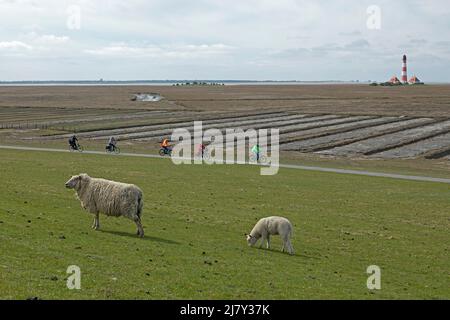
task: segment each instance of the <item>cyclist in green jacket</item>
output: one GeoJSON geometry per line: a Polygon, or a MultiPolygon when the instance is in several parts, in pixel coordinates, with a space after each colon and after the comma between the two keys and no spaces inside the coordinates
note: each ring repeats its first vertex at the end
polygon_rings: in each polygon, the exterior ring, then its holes
{"type": "Polygon", "coordinates": [[[253,146],[252,150],[251,150],[253,154],[255,154],[257,162],[259,162],[260,156],[260,150],[261,152],[259,144],[255,144],[257,145],[253,146]]]}

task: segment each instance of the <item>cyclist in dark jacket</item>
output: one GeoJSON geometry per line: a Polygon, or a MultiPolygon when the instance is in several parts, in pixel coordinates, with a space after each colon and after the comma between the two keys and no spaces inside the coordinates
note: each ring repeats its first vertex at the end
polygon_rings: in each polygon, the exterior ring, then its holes
{"type": "Polygon", "coordinates": [[[74,135],[68,140],[69,144],[72,149],[77,150],[78,148],[78,137],[77,139],[76,135],[74,135]]]}

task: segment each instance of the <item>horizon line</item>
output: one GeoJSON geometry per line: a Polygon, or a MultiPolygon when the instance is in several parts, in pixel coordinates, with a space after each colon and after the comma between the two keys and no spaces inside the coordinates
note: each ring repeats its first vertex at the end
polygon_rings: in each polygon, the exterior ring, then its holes
{"type": "MultiPolygon", "coordinates": [[[[331,80],[333,79],[325,80],[276,80],[268,79],[264,80],[246,79],[164,79],[166,80],[158,79],[150,79],[118,80],[92,79],[86,80],[73,79],[69,80],[0,80],[0,84],[16,84],[39,83],[99,83],[97,84],[108,83],[180,83],[180,84],[196,82],[215,83],[292,83],[352,83],[356,84],[361,83],[380,83],[387,82],[389,81],[369,80],[331,80]]],[[[428,81],[427,84],[450,84],[450,81],[428,81]]]]}

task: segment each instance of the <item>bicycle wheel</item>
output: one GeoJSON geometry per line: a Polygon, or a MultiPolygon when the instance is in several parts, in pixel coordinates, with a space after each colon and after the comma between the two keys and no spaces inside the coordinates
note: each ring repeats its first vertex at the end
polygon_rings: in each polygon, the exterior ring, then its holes
{"type": "Polygon", "coordinates": [[[255,155],[251,155],[249,159],[250,161],[251,162],[263,164],[266,163],[267,159],[264,155],[260,155],[259,158],[259,160],[257,160],[257,156],[255,155]]]}
{"type": "Polygon", "coordinates": [[[114,149],[115,154],[120,154],[120,148],[119,147],[115,147],[115,151],[114,149]]]}
{"type": "Polygon", "coordinates": [[[164,154],[166,154],[164,149],[160,149],[159,151],[159,155],[163,157],[166,155],[164,154]]]}

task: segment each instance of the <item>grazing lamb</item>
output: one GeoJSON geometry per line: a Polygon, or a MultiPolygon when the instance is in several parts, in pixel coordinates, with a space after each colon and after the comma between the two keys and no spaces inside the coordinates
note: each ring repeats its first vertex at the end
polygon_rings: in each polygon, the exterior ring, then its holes
{"type": "Polygon", "coordinates": [[[248,244],[250,246],[254,246],[261,237],[261,241],[260,246],[261,248],[267,240],[267,248],[270,249],[270,235],[280,235],[282,239],[283,243],[282,251],[284,252],[285,248],[289,254],[293,255],[294,251],[290,240],[292,233],[293,228],[292,225],[288,219],[281,217],[274,216],[260,219],[252,230],[250,234],[246,235],[248,244]]]}
{"type": "Polygon", "coordinates": [[[82,207],[89,212],[95,215],[92,228],[98,230],[100,226],[99,223],[99,212],[109,216],[114,216],[116,217],[123,216],[132,220],[137,224],[137,235],[144,238],[144,231],[141,223],[141,219],[143,204],[143,194],[140,188],[131,184],[127,184],[90,177],[86,174],[81,174],[72,177],[65,185],[67,188],[75,190],[78,198],[81,202],[82,207]]]}

